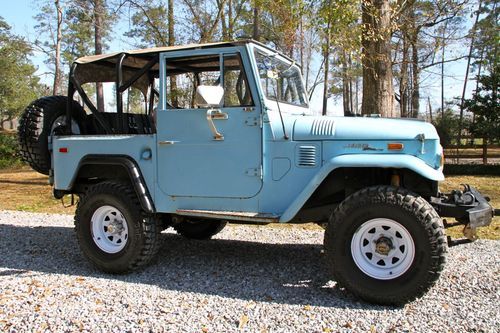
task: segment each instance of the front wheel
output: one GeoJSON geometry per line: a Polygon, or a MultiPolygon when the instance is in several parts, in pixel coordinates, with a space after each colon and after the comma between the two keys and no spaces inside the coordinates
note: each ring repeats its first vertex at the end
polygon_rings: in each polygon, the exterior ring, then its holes
{"type": "Polygon", "coordinates": [[[127,185],[113,182],[103,182],[93,186],[81,197],[77,207],[75,218],[75,227],[80,247],[85,257],[99,269],[109,273],[124,273],[138,268],[145,265],[154,257],[158,250],[160,241],[161,223],[159,219],[153,216],[146,216],[142,211],[134,190],[127,185]]]}
{"type": "Polygon", "coordinates": [[[437,280],[444,266],[447,249],[442,221],[431,205],[421,197],[404,189],[387,186],[380,186],[364,189],[348,197],[332,214],[326,231],[324,244],[328,263],[336,281],[361,298],[373,303],[398,305],[403,304],[423,295],[437,280]]]}

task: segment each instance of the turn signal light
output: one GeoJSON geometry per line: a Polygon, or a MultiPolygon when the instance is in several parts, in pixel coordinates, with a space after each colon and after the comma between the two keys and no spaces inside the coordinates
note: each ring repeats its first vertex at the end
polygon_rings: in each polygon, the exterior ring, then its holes
{"type": "Polygon", "coordinates": [[[402,143],[388,143],[387,148],[389,150],[403,150],[404,146],[402,143]]]}
{"type": "Polygon", "coordinates": [[[68,148],[66,147],[61,147],[60,149],[59,147],[59,152],[62,153],[68,153],[68,148]]]}

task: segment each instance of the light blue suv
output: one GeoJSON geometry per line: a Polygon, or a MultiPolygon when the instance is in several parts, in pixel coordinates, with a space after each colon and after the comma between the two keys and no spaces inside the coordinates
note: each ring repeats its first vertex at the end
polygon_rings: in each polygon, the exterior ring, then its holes
{"type": "Polygon", "coordinates": [[[221,43],[167,47],[85,57],[74,61],[69,77],[68,97],[56,96],[42,98],[29,105],[20,121],[19,136],[22,156],[36,170],[49,175],[56,199],[68,194],[77,194],[79,198],[75,219],[76,232],[82,252],[98,269],[113,273],[123,273],[147,264],[158,250],[161,230],[171,227],[187,238],[208,239],[223,229],[227,223],[316,223],[325,228],[324,249],[332,279],[367,301],[385,304],[404,303],[424,294],[438,278],[445,262],[448,241],[445,236],[442,217],[452,217],[465,226],[466,236],[473,241],[476,228],[490,223],[495,211],[475,189],[469,187],[446,195],[439,193],[437,183],[443,179],[443,152],[435,127],[419,120],[360,117],[321,117],[312,115],[299,66],[290,58],[252,40],[221,43]],[[96,104],[92,100],[96,89],[103,92],[96,104]]]}

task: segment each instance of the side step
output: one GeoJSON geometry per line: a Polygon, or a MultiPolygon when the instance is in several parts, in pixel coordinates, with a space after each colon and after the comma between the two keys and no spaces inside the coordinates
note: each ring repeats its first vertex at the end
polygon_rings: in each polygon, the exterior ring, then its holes
{"type": "Polygon", "coordinates": [[[222,219],[244,221],[258,222],[271,223],[275,223],[279,222],[279,216],[274,215],[270,214],[266,214],[251,212],[243,212],[221,211],[199,210],[191,210],[179,209],[175,211],[179,215],[185,216],[202,217],[218,219],[222,219]]]}

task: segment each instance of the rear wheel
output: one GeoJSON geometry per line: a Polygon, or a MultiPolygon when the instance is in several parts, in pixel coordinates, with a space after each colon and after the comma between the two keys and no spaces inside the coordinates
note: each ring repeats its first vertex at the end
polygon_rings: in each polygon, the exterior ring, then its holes
{"type": "Polygon", "coordinates": [[[204,240],[209,239],[213,236],[220,232],[226,226],[227,222],[218,220],[212,220],[204,219],[202,220],[185,220],[173,226],[177,233],[187,238],[193,239],[204,240]]]}
{"type": "Polygon", "coordinates": [[[444,266],[447,249],[442,221],[431,205],[421,197],[404,189],[387,186],[380,186],[364,189],[348,197],[333,213],[326,230],[324,243],[327,259],[331,272],[338,283],[359,297],[372,303],[399,305],[421,296],[433,286],[444,266]]]}
{"type": "MultiPolygon", "coordinates": [[[[48,96],[34,101],[26,108],[19,121],[18,132],[18,137],[21,157],[25,161],[35,170],[44,174],[48,174],[51,166],[50,153],[48,147],[48,140],[49,136],[53,135],[57,128],[65,124],[66,114],[67,97],[63,96],[48,96]]],[[[86,115],[81,105],[73,100],[73,113],[71,125],[72,133],[77,134],[82,134],[84,121],[86,115]]]]}
{"type": "Polygon", "coordinates": [[[127,185],[111,182],[104,182],[93,186],[80,198],[75,217],[75,227],[80,247],[85,257],[98,268],[103,271],[111,273],[124,273],[138,268],[147,264],[155,255],[159,248],[160,241],[161,223],[158,218],[145,215],[142,211],[134,191],[127,185]]]}

